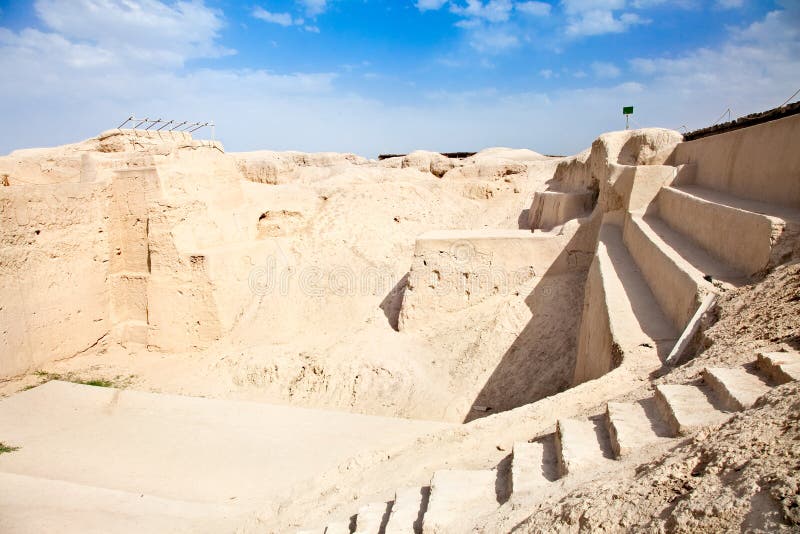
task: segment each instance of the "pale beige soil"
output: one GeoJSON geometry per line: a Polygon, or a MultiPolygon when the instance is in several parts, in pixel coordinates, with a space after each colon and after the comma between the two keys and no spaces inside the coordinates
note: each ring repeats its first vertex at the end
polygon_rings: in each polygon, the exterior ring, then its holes
{"type": "MultiPolygon", "coordinates": [[[[504,356],[536,349],[535,362],[552,371],[552,386],[545,392],[517,386],[498,409],[521,405],[568,386],[575,346],[556,339],[564,327],[548,317],[563,316],[567,328],[576,329],[579,318],[569,308],[582,298],[580,276],[549,280],[550,303],[562,309],[532,310],[517,290],[430,323],[424,332],[396,332],[397,317],[416,237],[431,229],[518,228],[533,192],[550,180],[559,161],[530,151],[491,149],[456,164],[463,165],[438,178],[428,170],[431,153],[417,153],[399,162],[369,163],[362,159],[337,155],[301,155],[277,155],[271,152],[224,156],[214,151],[197,162],[180,160],[164,166],[163,177],[188,175],[201,171],[199,164],[220,166],[223,158],[249,158],[242,177],[263,182],[240,181],[243,195],[267,215],[257,222],[258,239],[272,247],[253,259],[254,269],[273,269],[265,295],[244,292],[251,302],[225,337],[205,349],[165,353],[135,344],[120,346],[107,337],[86,351],[62,361],[40,365],[39,371],[78,380],[104,379],[139,390],[341,409],[363,413],[461,422],[504,356]],[[539,337],[518,339],[526,324],[537,315],[551,341],[532,347],[539,337]]],[[[8,395],[45,379],[31,374],[0,383],[0,394],[8,395]]],[[[175,239],[202,242],[208,235],[180,227],[175,239]]],[[[505,366],[517,381],[524,381],[524,371],[505,366]]],[[[199,192],[204,201],[213,207],[214,196],[199,192]]],[[[503,384],[508,377],[493,377],[490,384],[503,384]]],[[[225,165],[218,172],[230,172],[225,165]]]]}
{"type": "MultiPolygon", "coordinates": [[[[351,154],[252,153],[224,154],[219,147],[183,138],[171,141],[113,133],[69,147],[20,151],[0,160],[3,246],[0,315],[4,346],[42,362],[0,381],[0,417],[5,406],[7,426],[39,412],[10,433],[26,447],[0,459],[7,481],[21,491],[3,505],[15,511],[16,525],[33,525],[38,506],[53,507],[40,529],[52,528],[63,516],[73,531],[101,531],[104,518],[132,531],[136,514],[153,520],[142,528],[278,533],[348,519],[363,505],[391,500],[397,488],[428,485],[436,469],[497,469],[499,485],[507,481],[512,444],[553,433],[557,419],[602,415],[608,401],[633,401],[653,395],[653,384],[696,384],[705,366],[729,367],[754,361],[757,350],[800,350],[800,264],[784,265],[751,285],[723,292],[706,323],[699,347],[681,367],[660,369],[657,348],[633,335],[631,345],[582,355],[607,366],[614,350],[624,352],[620,366],[591,381],[575,380],[583,323],[601,339],[610,322],[607,316],[582,317],[587,277],[602,217],[617,234],[627,211],[646,207],[675,169],[663,164],[680,137],[675,131],[653,130],[605,134],[588,151],[572,158],[548,158],[528,150],[489,149],[460,162],[424,151],[375,163],[351,154]],[[544,239],[522,265],[548,265],[517,282],[478,295],[468,290],[440,298],[437,283],[447,278],[414,247],[421,235],[443,246],[426,252],[455,264],[454,278],[467,280],[486,265],[500,269],[519,260],[519,248],[491,249],[498,236],[522,244],[530,237],[528,210],[535,192],[578,192],[598,201],[595,212],[535,234],[544,239]],[[54,378],[74,382],[105,381],[126,391],[92,391],[59,382],[24,391],[54,378]],[[422,286],[417,309],[400,310],[409,281],[422,286]],[[120,330],[129,314],[144,316],[145,338],[120,330]],[[53,439],[90,452],[69,463],[69,449],[48,454],[53,439]],[[127,435],[140,429],[159,450],[142,452],[127,435]],[[137,462],[137,477],[128,478],[127,464],[111,459],[117,449],[137,462]],[[225,497],[235,487],[245,488],[246,506],[230,506],[225,497]],[[109,515],[100,517],[72,503],[97,502],[109,515]],[[127,183],[125,168],[159,180],[127,183]],[[186,473],[203,464],[214,464],[202,481],[186,473]],[[227,445],[232,472],[212,457],[227,445]],[[103,419],[113,435],[94,435],[93,421],[103,419]],[[137,186],[158,189],[152,198],[137,195],[137,186]],[[486,248],[468,246],[466,263],[460,256],[469,237],[486,248]],[[230,444],[212,428],[227,428],[235,437],[230,444]],[[105,227],[96,212],[119,217],[105,227]],[[326,456],[313,453],[325,441],[332,442],[326,456]],[[207,449],[190,452],[196,434],[207,449]],[[170,445],[178,429],[182,431],[179,451],[170,445]],[[137,505],[135,497],[141,486],[149,498],[137,505]],[[209,398],[160,397],[149,392],[209,398]],[[558,252],[549,264],[542,259],[556,247],[558,252]],[[292,434],[293,424],[311,431],[292,434]],[[131,402],[119,410],[118,396],[131,402]],[[47,396],[59,388],[71,394],[47,396]],[[206,511],[196,502],[214,502],[206,511]]],[[[703,531],[798,528],[798,388],[787,384],[726,424],[665,445],[643,449],[602,471],[571,474],[544,494],[508,501],[479,524],[482,531],[703,531]]],[[[643,281],[630,297],[651,306],[630,321],[663,315],[643,281]]]]}

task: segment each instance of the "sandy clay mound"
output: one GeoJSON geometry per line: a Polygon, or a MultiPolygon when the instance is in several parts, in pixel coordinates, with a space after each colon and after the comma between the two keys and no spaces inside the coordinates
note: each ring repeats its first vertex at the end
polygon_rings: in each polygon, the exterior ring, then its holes
{"type": "MultiPolygon", "coordinates": [[[[527,149],[490,148],[460,160],[425,150],[377,161],[351,154],[260,151],[228,154],[220,143],[192,139],[190,135],[115,129],[74,145],[17,151],[0,160],[0,418],[67,397],[109,418],[116,410],[138,419],[158,443],[169,443],[173,425],[202,436],[210,420],[255,438],[230,441],[242,455],[225,474],[227,487],[252,489],[236,499],[182,479],[193,455],[170,464],[169,496],[158,495],[160,473],[136,447],[124,449],[144,465],[136,474],[158,499],[152,510],[180,510],[170,521],[243,532],[284,532],[316,526],[331,532],[382,532],[407,515],[415,522],[395,531],[695,531],[797,528],[797,456],[797,285],[800,254],[800,161],[787,148],[796,137],[798,117],[788,118],[686,143],[678,132],[656,128],[602,134],[584,153],[552,158],[527,149]],[[330,452],[292,479],[292,460],[315,453],[308,441],[330,440],[330,452]],[[272,412],[289,435],[294,422],[304,431],[286,438],[288,451],[268,429],[272,412]],[[253,478],[282,467],[281,486],[268,488],[253,478]],[[93,394],[57,380],[119,389],[93,394]],[[169,417],[140,418],[156,406],[169,406],[169,417]],[[271,447],[269,462],[252,445],[257,438],[271,447]],[[299,407],[340,411],[322,426],[328,412],[292,411],[299,407]],[[346,426],[365,432],[385,435],[354,436],[346,426]]],[[[58,483],[110,502],[141,514],[123,468],[93,478],[78,460],[58,483]]],[[[0,459],[0,473],[34,496],[43,473],[35,451],[46,451],[35,417],[19,432],[37,443],[0,459]]],[[[64,441],[100,446],[61,427],[64,441]]],[[[207,442],[198,441],[197,462],[209,462],[207,442]]],[[[127,429],[123,416],[108,423],[127,429]]]]}
{"type": "MultiPolygon", "coordinates": [[[[489,149],[461,161],[422,151],[377,163],[351,154],[278,152],[224,153],[219,145],[189,139],[111,131],[82,143],[57,148],[18,151],[0,161],[0,169],[9,184],[5,205],[15,224],[5,229],[8,241],[34,237],[21,261],[36,253],[33,272],[21,273],[9,264],[9,280],[53,279],[53,285],[69,285],[74,274],[56,271],[61,254],[77,264],[82,233],[93,233],[95,286],[80,288],[85,300],[112,286],[125,310],[92,319],[84,339],[65,344],[54,330],[33,348],[22,331],[7,343],[31,354],[21,358],[11,373],[38,371],[110,379],[125,375],[133,387],[157,391],[250,399],[409,417],[463,421],[489,372],[520,332],[530,312],[513,291],[464,312],[458,319],[446,317],[427,335],[421,332],[398,333],[398,318],[417,236],[433,229],[520,228],[533,191],[551,179],[559,161],[528,150],[489,149]],[[147,337],[120,342],[135,325],[122,319],[138,314],[149,323],[147,337]],[[82,222],[69,218],[81,204],[96,210],[82,222]],[[513,311],[509,319],[497,322],[497,309],[513,311]],[[110,248],[111,271],[103,274],[110,248]],[[151,177],[136,178],[137,168],[151,177]]],[[[10,324],[17,313],[36,304],[35,298],[4,309],[10,324]]],[[[74,322],[58,319],[71,338],[82,337],[72,329],[86,326],[76,316],[74,322]]],[[[579,288],[565,288],[570,300],[579,297],[579,288]]],[[[569,359],[572,346],[553,357],[569,359]]],[[[511,404],[533,400],[523,395],[511,404]]],[[[548,389],[566,386],[565,380],[548,389]]]]}

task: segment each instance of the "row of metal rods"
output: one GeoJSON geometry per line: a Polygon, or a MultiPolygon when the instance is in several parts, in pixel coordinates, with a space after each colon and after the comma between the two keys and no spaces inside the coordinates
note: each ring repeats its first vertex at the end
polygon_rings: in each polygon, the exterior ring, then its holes
{"type": "Polygon", "coordinates": [[[166,131],[178,131],[191,133],[209,125],[213,131],[214,126],[213,122],[200,123],[200,122],[191,123],[188,121],[178,122],[174,120],[165,121],[159,118],[154,120],[147,118],[141,119],[137,119],[133,116],[129,116],[123,123],[118,126],[118,129],[121,129],[130,122],[136,123],[133,129],[139,129],[142,124],[151,123],[143,130],[148,131],[156,125],[164,123],[154,131],[161,131],[169,126],[174,124],[174,126],[166,131]]]}
{"type": "MultiPolygon", "coordinates": [[[[713,122],[711,126],[717,125],[721,120],[727,116],[728,122],[732,121],[732,111],[730,107],[728,107],[717,120],[713,122]]],[[[800,89],[795,92],[777,108],[782,108],[792,101],[800,93],[800,89]]],[[[682,128],[686,128],[684,124],[678,129],[682,128]]]]}

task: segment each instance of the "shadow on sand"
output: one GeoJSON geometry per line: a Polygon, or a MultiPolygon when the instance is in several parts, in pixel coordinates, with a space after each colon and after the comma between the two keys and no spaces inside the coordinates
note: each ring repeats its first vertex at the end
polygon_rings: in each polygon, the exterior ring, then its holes
{"type": "Polygon", "coordinates": [[[464,419],[464,423],[495,413],[508,410],[531,403],[564,390],[571,386],[575,367],[585,284],[593,253],[588,250],[587,244],[596,242],[599,224],[594,217],[586,220],[568,243],[550,269],[542,275],[532,292],[524,299],[533,317],[505,353],[473,402],[472,407],[464,419]],[[564,272],[564,264],[569,266],[568,272],[564,272]]]}

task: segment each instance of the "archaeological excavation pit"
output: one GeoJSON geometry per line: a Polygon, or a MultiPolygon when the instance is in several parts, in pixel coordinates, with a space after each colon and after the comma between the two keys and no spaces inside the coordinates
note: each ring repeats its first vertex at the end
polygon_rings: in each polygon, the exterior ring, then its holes
{"type": "Polygon", "coordinates": [[[373,161],[348,153],[226,152],[220,142],[128,129],[111,130],[77,144],[0,157],[2,237],[2,384],[0,480],[0,529],[95,531],[110,523],[115,531],[293,531],[308,527],[347,532],[459,532],[472,528],[506,532],[514,521],[540,525],[554,510],[547,499],[569,500],[586,485],[625,477],[660,454],[692,456],[681,440],[720,427],[778,416],[798,374],[796,322],[800,211],[799,161],[795,152],[800,116],[787,112],[776,118],[687,141],[676,131],[653,128],[606,133],[579,155],[553,158],[529,150],[489,149],[460,159],[423,151],[373,161]]]}

